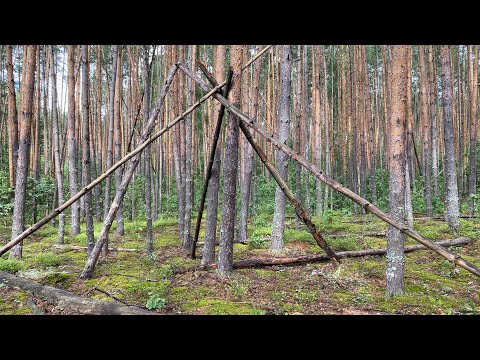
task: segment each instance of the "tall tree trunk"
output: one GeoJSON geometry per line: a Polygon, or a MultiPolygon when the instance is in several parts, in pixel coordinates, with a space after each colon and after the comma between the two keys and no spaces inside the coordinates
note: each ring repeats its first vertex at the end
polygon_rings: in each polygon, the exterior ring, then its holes
{"type": "Polygon", "coordinates": [[[455,148],[454,137],[452,101],[452,83],[450,61],[449,46],[443,44],[440,48],[442,91],[443,117],[444,125],[444,129],[443,133],[444,137],[445,165],[444,169],[445,187],[445,210],[447,222],[451,230],[458,231],[460,225],[459,220],[459,207],[456,172],[455,159],[455,148]]]}
{"type": "MultiPolygon", "coordinates": [[[[81,45],[81,85],[82,93],[81,97],[82,107],[82,183],[83,187],[87,186],[91,181],[90,150],[90,137],[89,114],[89,86],[88,45],[81,45]]],[[[89,255],[94,247],[94,231],[92,207],[92,195],[89,191],[85,196],[84,206],[85,210],[86,231],[87,239],[87,249],[89,255]]]]}
{"type": "Polygon", "coordinates": [[[423,125],[423,157],[424,161],[423,168],[423,172],[425,179],[425,187],[426,213],[427,217],[433,217],[432,202],[432,182],[431,175],[432,177],[431,154],[431,123],[429,114],[427,86],[427,77],[425,53],[424,46],[419,45],[418,50],[419,53],[418,60],[420,64],[420,90],[421,112],[421,117],[423,125]]]}
{"type": "MultiPolygon", "coordinates": [[[[144,153],[145,167],[145,208],[146,224],[147,236],[146,241],[147,255],[151,255],[153,252],[153,233],[152,212],[151,179],[151,145],[149,145],[144,153]]],[[[149,64],[149,45],[143,47],[144,52],[143,57],[142,77],[143,93],[143,108],[144,132],[150,115],[150,90],[148,85],[150,77],[149,64]]]]}
{"type": "Polygon", "coordinates": [[[15,172],[17,168],[18,150],[19,146],[18,121],[18,117],[16,103],[16,96],[13,70],[12,47],[11,45],[7,45],[6,52],[6,62],[8,82],[8,107],[9,141],[8,151],[9,157],[9,174],[10,188],[15,188],[15,172]]]}
{"type": "MultiPolygon", "coordinates": [[[[185,176],[185,207],[184,230],[183,245],[185,249],[190,249],[191,245],[191,217],[193,205],[193,182],[192,151],[192,120],[193,114],[185,118],[185,137],[186,135],[185,144],[186,169],[185,176]]],[[[187,78],[187,107],[190,107],[193,103],[193,85],[191,78],[187,78]]],[[[188,45],[187,62],[187,66],[193,70],[193,45],[188,45]]]]}
{"type": "MultiPolygon", "coordinates": [[[[97,133],[98,139],[97,143],[99,147],[98,148],[98,168],[101,173],[103,169],[103,144],[102,137],[103,139],[102,122],[102,73],[101,69],[102,61],[102,57],[100,45],[97,45],[96,52],[96,85],[97,119],[98,129],[97,133]]],[[[97,221],[101,221],[102,217],[101,213],[102,201],[102,187],[99,185],[94,193],[95,195],[95,210],[97,221]]]]}
{"type": "MultiPolygon", "coordinates": [[[[24,74],[21,85],[20,96],[21,96],[19,126],[20,124],[18,155],[15,179],[15,187],[14,204],[12,222],[12,240],[23,232],[25,224],[25,214],[26,182],[27,178],[30,152],[32,112],[35,74],[36,60],[36,45],[28,45],[24,47],[25,54],[23,66],[24,74]]],[[[20,259],[22,256],[22,242],[11,249],[10,258],[20,259]]]]}
{"type": "MultiPolygon", "coordinates": [[[[239,229],[239,242],[245,242],[247,239],[247,226],[251,193],[251,188],[253,169],[253,147],[246,141],[244,149],[245,153],[245,164],[244,162],[245,169],[244,180],[241,191],[242,191],[242,202],[240,214],[239,229]]],[[[252,117],[257,118],[258,112],[258,103],[262,64],[261,56],[256,62],[254,66],[253,77],[250,94],[251,95],[249,113],[252,117]]],[[[259,46],[257,50],[258,51],[262,50],[263,46],[259,46]]]]}
{"type": "Polygon", "coordinates": [[[476,172],[476,144],[477,122],[477,99],[478,67],[478,47],[475,45],[469,45],[468,48],[469,74],[469,88],[470,110],[469,114],[470,120],[469,160],[469,198],[468,203],[469,215],[473,216],[475,211],[476,180],[477,173],[476,172]]]}
{"type": "MultiPolygon", "coordinates": [[[[294,142],[294,150],[301,155],[301,138],[302,108],[302,99],[303,95],[302,90],[302,79],[301,72],[302,74],[301,61],[301,45],[297,45],[296,76],[295,108],[294,142]]],[[[301,165],[297,163],[295,165],[295,199],[301,204],[301,165]]],[[[299,230],[301,225],[301,220],[297,213],[295,216],[295,225],[297,230],[299,230]]],[[[286,181],[287,171],[281,173],[286,181]]],[[[281,234],[282,242],[283,240],[283,229],[281,234]]],[[[282,127],[280,125],[284,126],[284,124],[279,124],[278,128],[282,127]]],[[[280,164],[275,163],[278,168],[280,164]]],[[[283,248],[283,244],[282,246],[279,248],[283,248]]]]}
{"type": "MultiPolygon", "coordinates": [[[[68,45],[67,49],[68,55],[67,78],[68,76],[68,122],[67,127],[68,131],[67,136],[68,166],[69,186],[70,196],[72,196],[78,192],[78,176],[77,153],[78,152],[75,134],[75,88],[74,47],[73,45],[68,45]]],[[[79,202],[75,202],[71,208],[71,235],[78,235],[80,232],[80,213],[79,202]]]]}
{"type": "Polygon", "coordinates": [[[431,151],[432,153],[431,158],[433,189],[434,196],[438,196],[438,170],[437,147],[437,127],[436,125],[437,121],[435,101],[436,95],[436,85],[435,58],[434,49],[431,44],[428,49],[429,78],[429,96],[430,102],[429,106],[430,116],[430,122],[431,151]]]}
{"type": "MultiPolygon", "coordinates": [[[[219,193],[221,156],[222,140],[223,136],[220,134],[218,141],[208,187],[207,198],[207,214],[206,218],[204,246],[202,256],[202,264],[209,265],[213,263],[215,258],[215,247],[217,226],[218,200],[219,193]]],[[[214,67],[214,73],[215,79],[219,80],[225,78],[225,45],[214,45],[215,52],[214,67]]],[[[218,116],[221,106],[218,102],[215,102],[215,115],[218,116]]],[[[213,137],[213,132],[209,135],[213,137]]]]}
{"type": "MultiPolygon", "coordinates": [[[[122,157],[122,147],[121,124],[121,116],[122,86],[123,82],[122,69],[121,54],[118,54],[117,57],[115,93],[114,96],[115,101],[114,102],[114,147],[113,162],[119,161],[122,157]]],[[[116,234],[120,236],[124,236],[123,200],[119,205],[116,215],[116,234]]],[[[121,184],[123,172],[123,167],[118,167],[115,172],[115,183],[116,193],[118,193],[121,184]]]]}
{"type": "MultiPolygon", "coordinates": [[[[229,113],[227,125],[227,133],[225,147],[224,170],[224,180],[223,199],[222,218],[220,234],[217,275],[221,277],[229,277],[232,271],[234,230],[236,207],[236,192],[238,156],[239,120],[236,115],[229,113]]],[[[233,72],[231,91],[231,100],[234,105],[240,108],[241,98],[241,83],[242,77],[241,71],[243,55],[241,45],[233,45],[231,49],[231,65],[233,72]]]]}
{"type": "MultiPolygon", "coordinates": [[[[108,122],[107,149],[106,168],[110,168],[113,163],[113,147],[114,125],[114,102],[117,67],[118,45],[112,45],[111,48],[112,73],[109,91],[108,122]]],[[[111,187],[112,177],[107,177],[105,184],[104,216],[105,218],[108,213],[110,207],[111,199],[111,187]]],[[[107,241],[105,242],[104,253],[107,254],[108,252],[108,233],[107,236],[107,241]]]]}
{"type": "MultiPolygon", "coordinates": [[[[407,116],[407,106],[406,106],[408,51],[408,46],[392,46],[391,114],[390,135],[390,156],[389,201],[389,215],[399,223],[403,223],[405,215],[403,208],[405,197],[405,131],[407,116]]],[[[404,282],[404,242],[405,238],[404,234],[394,227],[389,225],[387,236],[387,256],[386,279],[386,293],[387,297],[397,296],[403,294],[404,282]]]]}
{"type": "MultiPolygon", "coordinates": [[[[280,72],[280,92],[279,103],[278,126],[279,142],[286,143],[289,136],[290,118],[291,68],[292,60],[291,49],[291,45],[281,45],[280,72]]],[[[277,184],[275,196],[275,208],[273,220],[271,251],[282,251],[284,244],[283,238],[285,223],[285,195],[281,189],[277,184]]],[[[288,171],[288,157],[282,152],[276,149],[275,154],[275,164],[282,179],[287,183],[288,171]]]]}
{"type": "MultiPolygon", "coordinates": [[[[49,50],[51,58],[50,77],[52,96],[52,118],[54,155],[55,173],[55,178],[57,194],[57,199],[59,204],[63,204],[64,200],[63,193],[63,186],[62,169],[60,155],[59,129],[58,112],[57,97],[56,74],[56,67],[54,49],[52,45],[49,45],[49,50]]],[[[65,214],[61,213],[59,216],[58,237],[57,241],[59,244],[63,244],[64,238],[65,214]]]]}

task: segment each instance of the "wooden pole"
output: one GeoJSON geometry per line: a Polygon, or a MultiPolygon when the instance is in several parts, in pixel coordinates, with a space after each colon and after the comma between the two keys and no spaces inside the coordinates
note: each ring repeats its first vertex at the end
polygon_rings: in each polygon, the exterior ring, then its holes
{"type": "MultiPolygon", "coordinates": [[[[319,246],[325,251],[330,258],[335,259],[337,263],[340,263],[339,259],[324,239],[301,205],[301,203],[297,200],[285,181],[282,178],[278,171],[268,159],[265,153],[259,145],[254,140],[249,130],[242,121],[239,125],[246,138],[258,155],[263,163],[272,175],[280,188],[284,193],[298,216],[307,226],[310,232],[319,246]]],[[[212,86],[216,86],[217,82],[205,67],[201,67],[202,73],[203,71],[212,86]]],[[[212,162],[213,164],[213,157],[212,162]]]]}
{"type": "MultiPolygon", "coordinates": [[[[24,239],[39,229],[62,212],[104,180],[120,166],[135,156],[151,143],[166,132],[173,126],[181,120],[207,99],[211,95],[207,94],[190,108],[170,123],[137,147],[131,152],[108,169],[101,175],[68,200],[68,201],[58,207],[45,217],[24,231],[18,236],[0,248],[0,256],[24,239]]],[[[155,119],[158,115],[160,107],[157,107],[152,113],[150,120],[155,119]]],[[[169,71],[176,71],[177,66],[175,63],[169,71]]],[[[173,74],[169,73],[169,74],[173,80],[173,74]]]]}
{"type": "MultiPolygon", "coordinates": [[[[194,238],[191,245],[191,250],[190,255],[192,259],[195,259],[196,243],[197,245],[199,234],[200,228],[208,187],[209,182],[211,175],[213,165],[218,141],[221,129],[224,112],[225,107],[222,105],[219,110],[217,121],[215,129],[206,172],[202,194],[200,202],[200,206],[197,217],[194,238]]],[[[223,90],[222,95],[226,98],[228,98],[228,94],[230,89],[232,76],[233,76],[233,71],[230,69],[226,86],[223,90]]],[[[206,70],[205,66],[201,62],[197,62],[201,68],[206,70]]]]}
{"type": "MultiPolygon", "coordinates": [[[[296,153],[289,147],[284,144],[279,142],[277,138],[257,126],[254,119],[248,117],[221,95],[217,93],[213,96],[221,103],[224,104],[227,109],[237,115],[242,122],[283,152],[296,161],[297,161],[308,170],[316,177],[330,187],[341,193],[360,205],[367,211],[371,213],[427,247],[428,248],[470,272],[480,277],[480,269],[473,264],[454,253],[449,251],[405,225],[396,221],[388,215],[372,204],[352,191],[344,187],[338,182],[328,176],[321,170],[296,153]]],[[[184,64],[179,64],[179,68],[183,71],[201,86],[204,91],[210,91],[211,87],[203,81],[200,77],[193,73],[184,64]]]]}

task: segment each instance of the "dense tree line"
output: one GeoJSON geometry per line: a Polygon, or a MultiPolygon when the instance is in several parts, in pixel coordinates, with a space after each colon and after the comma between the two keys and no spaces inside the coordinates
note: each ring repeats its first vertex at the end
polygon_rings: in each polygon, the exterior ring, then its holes
{"type": "MultiPolygon", "coordinates": [[[[184,72],[175,69],[180,62],[201,76],[196,63],[203,63],[219,83],[225,80],[231,68],[233,75],[229,101],[245,114],[255,119],[257,124],[334,179],[380,208],[388,211],[391,217],[412,227],[414,210],[429,217],[444,211],[451,231],[458,231],[460,214],[474,215],[477,207],[477,135],[478,46],[444,46],[317,45],[273,46],[249,66],[242,69],[265,45],[212,45],[12,46],[0,47],[0,116],[1,210],[4,217],[12,216],[12,238],[18,236],[27,226],[75,194],[158,131],[180,116],[205,94],[184,72]]],[[[178,222],[178,235],[187,250],[192,246],[193,226],[220,106],[216,100],[209,98],[150,145],[130,163],[117,168],[115,172],[55,220],[58,227],[58,243],[62,244],[66,225],[72,235],[80,234],[80,224],[85,222],[91,272],[102,248],[106,256],[110,228],[115,220],[117,235],[124,236],[124,220],[146,219],[146,247],[148,255],[153,252],[152,223],[163,215],[176,214],[178,222]],[[94,219],[105,222],[96,242],[93,230],[94,219]]],[[[239,128],[239,117],[227,110],[215,155],[207,192],[203,264],[218,263],[217,274],[228,277],[232,271],[233,242],[247,242],[251,218],[266,213],[272,221],[271,251],[283,250],[285,216],[295,212],[286,203],[284,194],[239,128]],[[215,253],[215,241],[220,243],[217,260],[215,253]]],[[[338,211],[361,213],[365,211],[308,174],[300,165],[263,138],[252,136],[282,178],[294,191],[295,197],[309,216],[338,211]]],[[[390,225],[387,252],[387,295],[397,295],[403,290],[403,234],[390,225]]],[[[22,247],[19,243],[9,254],[21,259],[22,247]]]]}

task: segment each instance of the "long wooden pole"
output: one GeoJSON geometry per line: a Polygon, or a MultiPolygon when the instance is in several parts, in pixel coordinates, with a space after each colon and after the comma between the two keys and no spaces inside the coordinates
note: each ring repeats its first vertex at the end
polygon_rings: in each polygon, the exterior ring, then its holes
{"type": "MultiPolygon", "coordinates": [[[[197,217],[194,238],[191,245],[191,250],[190,255],[192,259],[195,259],[195,255],[196,247],[198,240],[200,228],[208,187],[209,181],[210,179],[216,151],[218,141],[222,125],[222,123],[225,107],[222,105],[219,110],[218,116],[213,139],[209,156],[209,159],[206,172],[202,194],[200,202],[200,206],[197,217]]],[[[230,89],[232,76],[233,76],[233,71],[230,69],[226,86],[224,88],[222,94],[225,98],[228,98],[228,94],[230,89]]],[[[204,65],[199,62],[198,63],[199,66],[204,68],[204,65]]]]}
{"type": "MultiPolygon", "coordinates": [[[[213,96],[228,109],[233,113],[238,116],[241,121],[280,150],[299,163],[308,170],[316,177],[330,187],[341,193],[360,205],[367,211],[371,213],[427,247],[428,248],[470,272],[480,277],[480,269],[473,264],[454,253],[447,250],[404,224],[398,222],[369,202],[354,192],[344,187],[338,182],[328,176],[321,170],[296,153],[289,147],[282,143],[275,137],[257,126],[254,120],[243,113],[226,99],[217,93],[213,96]]],[[[203,81],[200,77],[193,73],[184,64],[179,64],[179,68],[198,83],[204,91],[210,91],[211,87],[203,81]]]]}
{"type": "MultiPolygon", "coordinates": [[[[212,95],[206,94],[203,98],[198,101],[189,109],[155,134],[151,136],[148,140],[142,143],[130,153],[126,154],[123,158],[113,165],[97,178],[72,197],[66,202],[55,209],[49,214],[6,244],[0,249],[0,256],[27,237],[39,229],[62,212],[104,180],[119,167],[142,151],[146,147],[162,135],[191,112],[208,98],[212,95]]],[[[151,119],[157,117],[160,109],[158,106],[154,111],[152,111],[151,119]]],[[[213,89],[211,92],[212,94],[219,89],[213,89]]],[[[175,67],[176,72],[176,64],[171,67],[175,67]]]]}
{"type": "MultiPolygon", "coordinates": [[[[239,125],[246,138],[260,158],[262,162],[267,168],[288,200],[298,216],[307,226],[307,227],[317,243],[327,254],[330,258],[334,259],[337,263],[341,263],[339,259],[332,250],[305,211],[288,186],[285,180],[283,180],[279,172],[268,159],[264,151],[254,140],[252,134],[242,121],[239,125]]],[[[205,67],[201,67],[202,73],[203,71],[212,86],[216,86],[217,82],[205,67]]]]}

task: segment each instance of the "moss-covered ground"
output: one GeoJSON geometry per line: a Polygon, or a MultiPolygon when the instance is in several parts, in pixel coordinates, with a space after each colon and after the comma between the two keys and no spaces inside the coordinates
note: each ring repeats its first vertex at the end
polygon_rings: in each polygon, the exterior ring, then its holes
{"type": "MultiPolygon", "coordinates": [[[[177,234],[176,219],[168,218],[154,221],[154,255],[145,257],[145,221],[125,222],[125,236],[120,237],[111,232],[109,239],[111,247],[137,249],[137,252],[112,251],[107,257],[101,256],[92,279],[85,281],[78,278],[86,260],[86,253],[65,248],[61,249],[53,247],[57,239],[57,229],[48,224],[24,242],[24,255],[21,261],[9,260],[7,255],[0,257],[0,269],[48,285],[68,290],[80,296],[112,301],[116,298],[126,303],[150,309],[154,313],[180,314],[480,314],[480,282],[478,278],[464,270],[453,265],[431,251],[418,251],[406,254],[405,295],[391,299],[385,299],[385,256],[344,259],[339,267],[327,262],[293,266],[235,270],[229,281],[217,279],[214,270],[175,273],[175,269],[199,264],[201,259],[193,260],[186,257],[177,234]]],[[[325,218],[313,217],[314,221],[334,250],[343,251],[386,247],[385,237],[372,237],[361,235],[367,233],[386,233],[387,225],[370,215],[358,216],[332,215],[325,218]],[[328,237],[333,234],[343,234],[347,236],[328,237]]],[[[249,245],[234,244],[234,259],[293,256],[323,253],[304,226],[296,230],[294,217],[286,220],[285,251],[273,254],[268,250],[271,232],[268,221],[252,221],[249,231],[249,245]]],[[[415,229],[434,241],[466,236],[476,240],[480,238],[480,219],[461,219],[461,231],[457,234],[450,233],[445,222],[421,219],[415,221],[415,229]]],[[[0,314],[32,314],[27,304],[29,294],[0,285],[0,314]]],[[[480,241],[452,250],[480,267],[480,241]]],[[[81,235],[70,236],[68,225],[64,244],[86,246],[86,239],[83,226],[81,235]]],[[[0,229],[0,242],[5,243],[10,237],[10,227],[1,224],[0,229]]],[[[102,223],[95,223],[95,235],[99,232],[102,223]]],[[[407,239],[406,244],[415,244],[415,240],[407,239]]]]}

